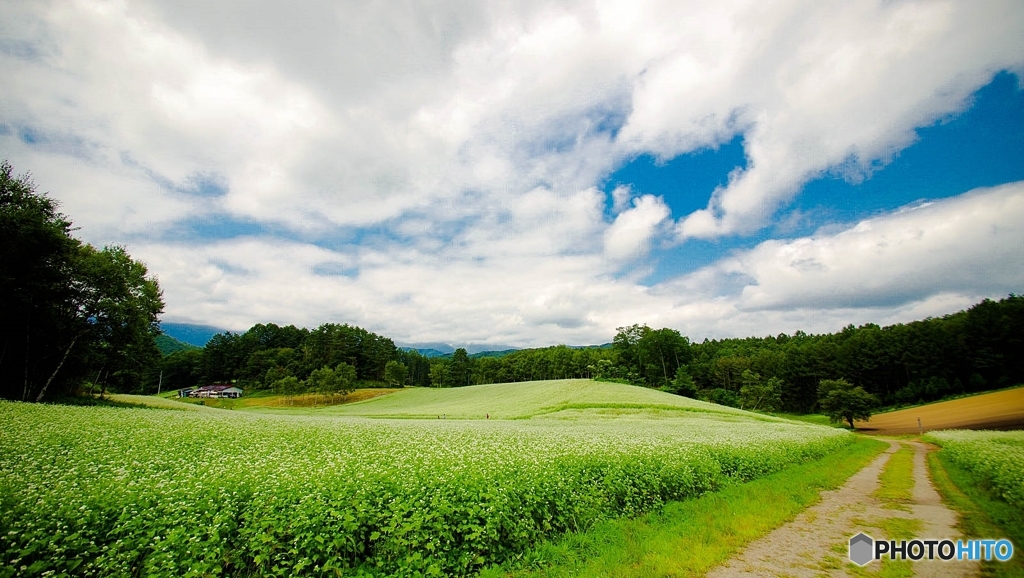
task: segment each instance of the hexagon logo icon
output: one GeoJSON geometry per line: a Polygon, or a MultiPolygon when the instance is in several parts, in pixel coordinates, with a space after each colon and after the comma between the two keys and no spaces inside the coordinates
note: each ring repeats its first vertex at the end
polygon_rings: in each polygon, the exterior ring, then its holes
{"type": "Polygon", "coordinates": [[[873,560],[873,539],[869,536],[863,533],[859,533],[850,539],[849,544],[849,559],[860,567],[865,565],[873,560]]]}

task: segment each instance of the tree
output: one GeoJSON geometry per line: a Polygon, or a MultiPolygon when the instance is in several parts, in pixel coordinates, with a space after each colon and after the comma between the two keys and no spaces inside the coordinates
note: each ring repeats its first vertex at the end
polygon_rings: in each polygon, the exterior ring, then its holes
{"type": "Polygon", "coordinates": [[[674,378],[668,385],[661,388],[665,391],[679,395],[696,399],[698,391],[694,382],[688,371],[686,366],[680,366],[676,371],[674,378]]]}
{"type": "Polygon", "coordinates": [[[705,390],[702,394],[703,400],[731,407],[739,407],[740,403],[739,399],[735,392],[727,390],[723,388],[716,388],[709,390],[705,390]]]}
{"type": "Polygon", "coordinates": [[[408,370],[406,366],[398,361],[392,360],[387,363],[385,367],[385,381],[387,381],[389,385],[401,387],[405,384],[408,374],[408,370]]]}
{"type": "Polygon", "coordinates": [[[740,391],[740,400],[742,409],[754,411],[776,411],[781,403],[781,380],[773,377],[766,381],[761,378],[760,374],[745,369],[741,376],[742,384],[740,391]]]}
{"type": "Polygon", "coordinates": [[[0,394],[10,399],[33,400],[44,382],[59,365],[51,352],[64,349],[65,335],[63,331],[68,316],[62,311],[73,296],[73,258],[81,244],[70,236],[71,222],[57,210],[57,203],[45,195],[37,194],[29,176],[14,177],[11,165],[4,161],[0,165],[0,259],[0,308],[3,355],[0,359],[0,394]]]}
{"type": "Polygon", "coordinates": [[[273,386],[274,390],[279,394],[285,396],[287,400],[291,403],[291,397],[300,392],[302,385],[300,381],[294,376],[289,375],[276,381],[273,386]]]}
{"type": "Polygon", "coordinates": [[[0,396],[15,399],[40,401],[49,396],[67,393],[90,378],[126,391],[140,391],[146,368],[157,363],[160,357],[154,341],[158,333],[157,318],[163,307],[162,295],[155,280],[148,277],[145,265],[132,259],[122,247],[109,247],[99,250],[72,238],[70,220],[57,211],[57,203],[45,195],[37,194],[28,176],[14,178],[11,167],[5,160],[0,166],[0,274],[0,396]]]}
{"type": "Polygon", "coordinates": [[[83,245],[77,257],[79,280],[82,296],[78,317],[84,321],[81,335],[85,338],[84,347],[95,363],[106,369],[104,385],[109,383],[119,390],[141,392],[143,375],[146,369],[157,364],[162,359],[154,341],[159,334],[158,315],[163,309],[162,294],[155,280],[148,278],[145,265],[132,259],[123,247],[113,246],[98,250],[89,245],[83,245]]]}
{"type": "Polygon", "coordinates": [[[309,389],[323,396],[332,395],[340,389],[336,372],[331,367],[325,366],[312,372],[307,380],[309,389]]]}
{"type": "Polygon", "coordinates": [[[457,348],[453,354],[448,367],[448,384],[457,387],[466,386],[470,384],[470,376],[471,368],[467,350],[463,348],[457,348]]]}
{"type": "Polygon", "coordinates": [[[291,375],[289,371],[284,367],[276,366],[267,370],[263,380],[264,387],[272,389],[277,388],[277,385],[280,380],[291,375]]]}
{"type": "Polygon", "coordinates": [[[159,364],[159,370],[162,374],[162,385],[164,390],[178,389],[200,385],[200,370],[202,358],[202,349],[190,349],[175,352],[164,357],[159,364]]]}
{"type": "Polygon", "coordinates": [[[430,382],[433,387],[444,387],[447,383],[448,363],[443,360],[432,362],[429,370],[430,382]]]}
{"type": "Polygon", "coordinates": [[[832,423],[836,423],[846,419],[852,429],[854,420],[861,420],[868,421],[872,414],[873,408],[879,404],[878,400],[874,395],[867,393],[861,386],[855,386],[843,379],[832,380],[826,379],[819,382],[818,398],[821,411],[827,415],[832,423]]]}
{"type": "Polygon", "coordinates": [[[334,370],[335,378],[335,391],[345,396],[355,390],[357,379],[357,372],[355,367],[343,362],[337,365],[334,370]]]}
{"type": "Polygon", "coordinates": [[[653,387],[667,385],[674,377],[679,367],[690,362],[692,356],[689,346],[689,339],[683,336],[676,330],[665,328],[654,330],[645,327],[637,344],[644,362],[638,369],[646,385],[653,387]]]}

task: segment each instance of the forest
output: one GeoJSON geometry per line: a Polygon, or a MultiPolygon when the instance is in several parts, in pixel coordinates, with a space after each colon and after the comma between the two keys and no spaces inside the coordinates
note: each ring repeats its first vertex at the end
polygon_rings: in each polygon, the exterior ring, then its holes
{"type": "Polygon", "coordinates": [[[898,406],[1009,386],[1024,381],[1024,311],[1024,297],[1012,295],[998,301],[986,300],[952,315],[883,327],[872,324],[846,327],[835,333],[812,335],[799,331],[792,335],[693,341],[673,328],[654,329],[640,325],[620,328],[609,345],[597,347],[558,346],[514,351],[500,356],[469,356],[464,348],[449,356],[431,358],[398,348],[391,339],[351,325],[326,323],[313,330],[259,323],[243,333],[221,333],[210,340],[206,347],[170,353],[148,375],[144,388],[155,390],[159,371],[164,389],[217,381],[232,381],[248,391],[277,390],[288,376],[295,393],[314,386],[309,377],[320,368],[353,367],[353,380],[363,386],[455,387],[478,384],[571,378],[593,378],[620,381],[744,408],[804,413],[817,410],[821,380],[843,380],[873,394],[882,406],[898,406]]]}

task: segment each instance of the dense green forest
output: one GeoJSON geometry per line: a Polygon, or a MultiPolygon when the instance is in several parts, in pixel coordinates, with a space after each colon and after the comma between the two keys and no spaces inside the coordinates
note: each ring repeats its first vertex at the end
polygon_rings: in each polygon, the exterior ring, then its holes
{"type": "Polygon", "coordinates": [[[260,323],[243,333],[223,333],[212,338],[205,348],[175,352],[165,357],[160,365],[164,388],[177,388],[215,381],[233,381],[247,390],[275,390],[283,379],[293,376],[299,385],[289,381],[293,391],[300,391],[316,369],[351,366],[362,385],[455,387],[476,384],[587,377],[618,380],[744,408],[804,412],[817,410],[821,380],[845,380],[876,396],[882,405],[897,405],[998,388],[1024,382],[1024,297],[1012,295],[999,301],[987,300],[952,315],[885,327],[869,324],[821,335],[796,334],[693,342],[672,328],[657,329],[636,325],[619,329],[610,347],[573,348],[564,345],[515,351],[499,356],[470,357],[463,348],[446,357],[428,358],[414,351],[401,351],[390,339],[347,324],[324,324],[314,330],[260,323]]]}

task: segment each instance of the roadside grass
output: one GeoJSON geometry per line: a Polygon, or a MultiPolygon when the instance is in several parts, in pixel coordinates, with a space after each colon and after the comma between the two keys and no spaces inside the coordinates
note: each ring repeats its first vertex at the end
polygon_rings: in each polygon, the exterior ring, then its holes
{"type": "Polygon", "coordinates": [[[854,443],[820,460],[796,466],[758,480],[725,488],[720,491],[687,501],[669,503],[659,512],[631,519],[618,519],[599,522],[585,532],[569,534],[528,551],[517,561],[503,567],[493,567],[481,573],[481,578],[517,577],[615,576],[620,577],[673,576],[702,575],[728,558],[746,544],[768,533],[819,500],[821,491],[838,487],[887,447],[886,443],[859,436],[854,443]]]}
{"type": "Polygon", "coordinates": [[[880,484],[878,489],[874,493],[876,497],[885,503],[886,507],[894,509],[907,509],[906,504],[913,503],[913,493],[914,485],[913,468],[914,448],[904,446],[890,457],[879,479],[880,484]]]}
{"type": "MultiPolygon", "coordinates": [[[[1024,547],[1024,512],[1012,507],[1003,500],[995,496],[982,478],[963,469],[944,458],[942,450],[928,454],[928,464],[933,482],[945,502],[959,513],[958,528],[969,538],[986,539],[1009,538],[1016,549],[1024,547]]],[[[1006,562],[982,561],[982,575],[1000,578],[1024,578],[1024,552],[1015,551],[1013,558],[1006,562]]]]}

